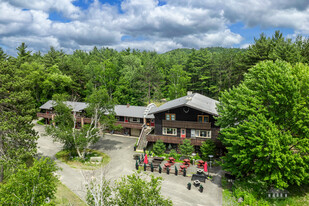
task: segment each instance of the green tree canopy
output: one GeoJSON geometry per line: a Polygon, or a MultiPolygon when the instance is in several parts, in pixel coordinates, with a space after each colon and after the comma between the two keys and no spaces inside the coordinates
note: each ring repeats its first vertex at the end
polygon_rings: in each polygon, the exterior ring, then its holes
{"type": "Polygon", "coordinates": [[[33,126],[31,123],[36,111],[33,97],[32,99],[31,92],[27,89],[30,83],[21,77],[19,69],[10,61],[5,61],[0,64],[0,182],[13,172],[18,165],[24,163],[22,162],[36,153],[36,141],[38,137],[32,128],[33,126]]]}
{"type": "Polygon", "coordinates": [[[139,171],[129,175],[122,177],[120,181],[116,182],[114,187],[109,186],[109,182],[102,177],[98,180],[92,180],[88,186],[87,199],[87,203],[94,206],[105,205],[133,206],[138,205],[147,205],[168,206],[172,205],[172,201],[166,198],[161,195],[161,186],[162,178],[151,175],[150,178],[139,171]],[[111,190],[114,194],[114,196],[111,195],[111,190]]]}
{"type": "Polygon", "coordinates": [[[293,66],[288,63],[279,60],[274,63],[270,61],[262,62],[250,69],[242,84],[228,91],[222,93],[218,107],[219,117],[217,122],[221,127],[221,139],[228,151],[224,158],[223,168],[226,170],[239,177],[245,177],[254,175],[269,185],[284,188],[291,184],[299,184],[308,182],[309,162],[308,154],[309,150],[309,67],[302,64],[297,64],[293,66]]]}
{"type": "Polygon", "coordinates": [[[50,200],[54,197],[58,180],[54,173],[58,169],[55,163],[51,159],[47,158],[43,158],[39,160],[35,160],[32,166],[28,168],[25,164],[3,184],[0,184],[0,205],[27,205],[31,206],[40,205],[44,205],[48,199],[50,200]]]}

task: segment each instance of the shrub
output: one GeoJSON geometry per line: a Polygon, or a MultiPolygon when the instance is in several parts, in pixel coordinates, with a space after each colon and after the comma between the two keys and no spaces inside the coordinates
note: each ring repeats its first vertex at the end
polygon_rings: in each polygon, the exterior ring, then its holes
{"type": "Polygon", "coordinates": [[[183,139],[183,144],[180,145],[181,154],[186,155],[184,156],[189,156],[193,153],[194,149],[193,145],[191,145],[191,140],[187,139],[185,139],[184,141],[183,139]]]}
{"type": "Polygon", "coordinates": [[[200,149],[201,151],[203,160],[208,160],[209,157],[208,156],[210,155],[214,155],[216,148],[216,146],[213,140],[207,140],[205,141],[204,141],[200,149]]]}
{"type": "Polygon", "coordinates": [[[166,147],[162,140],[158,140],[154,145],[153,147],[153,151],[155,155],[161,155],[165,152],[166,148],[166,147]]]}
{"type": "Polygon", "coordinates": [[[175,159],[179,159],[180,155],[180,154],[177,153],[175,149],[172,149],[169,154],[170,157],[174,157],[175,159]]]}

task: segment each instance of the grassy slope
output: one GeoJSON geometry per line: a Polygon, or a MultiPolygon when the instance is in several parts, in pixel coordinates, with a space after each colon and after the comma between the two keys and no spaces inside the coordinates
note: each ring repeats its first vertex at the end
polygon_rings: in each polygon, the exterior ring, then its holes
{"type": "Polygon", "coordinates": [[[55,200],[53,201],[56,205],[65,206],[69,205],[80,206],[87,206],[87,204],[83,201],[75,194],[68,188],[59,181],[58,188],[57,186],[57,191],[55,196],[56,196],[55,200]]]}

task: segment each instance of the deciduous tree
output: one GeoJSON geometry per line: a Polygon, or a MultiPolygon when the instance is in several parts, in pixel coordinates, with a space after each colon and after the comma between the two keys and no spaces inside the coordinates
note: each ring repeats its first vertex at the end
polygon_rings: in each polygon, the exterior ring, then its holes
{"type": "Polygon", "coordinates": [[[228,151],[224,158],[223,168],[226,170],[239,177],[245,177],[254,175],[269,185],[284,188],[292,184],[300,184],[308,182],[309,162],[308,154],[309,150],[309,70],[308,66],[301,64],[292,65],[282,61],[277,61],[274,63],[270,61],[260,63],[256,66],[250,69],[243,83],[238,86],[226,92],[222,93],[218,107],[219,117],[217,122],[221,127],[221,139],[228,151]]]}

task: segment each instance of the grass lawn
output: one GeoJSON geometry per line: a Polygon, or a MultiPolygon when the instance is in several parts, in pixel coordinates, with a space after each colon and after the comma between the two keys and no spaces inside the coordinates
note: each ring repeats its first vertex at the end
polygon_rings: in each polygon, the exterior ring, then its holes
{"type": "Polygon", "coordinates": [[[87,170],[95,170],[101,168],[101,167],[106,165],[110,160],[110,157],[104,153],[100,152],[96,150],[88,149],[87,152],[88,153],[85,157],[85,160],[82,160],[75,156],[72,158],[71,159],[70,151],[66,150],[59,151],[56,155],[56,158],[60,160],[68,165],[73,168],[87,170]],[[91,162],[89,161],[90,157],[102,157],[102,162],[91,162]]]}
{"type": "Polygon", "coordinates": [[[80,206],[87,206],[87,204],[83,201],[74,193],[68,188],[59,181],[56,194],[55,195],[55,200],[52,201],[56,204],[55,205],[65,206],[69,205],[80,206]]]}

